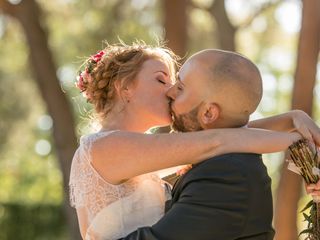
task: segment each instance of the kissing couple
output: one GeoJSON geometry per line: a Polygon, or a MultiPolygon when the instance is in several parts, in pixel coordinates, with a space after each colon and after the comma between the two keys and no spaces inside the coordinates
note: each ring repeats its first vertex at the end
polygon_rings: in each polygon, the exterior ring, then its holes
{"type": "Polygon", "coordinates": [[[94,108],[101,128],[98,132],[82,136],[72,162],[70,181],[71,205],[76,208],[82,239],[196,240],[273,240],[271,180],[262,161],[261,154],[286,150],[293,143],[304,137],[320,145],[320,130],[308,115],[298,110],[263,119],[249,121],[249,117],[256,109],[262,97],[262,80],[258,68],[247,58],[237,53],[213,49],[203,50],[193,55],[178,69],[178,57],[169,49],[163,46],[151,46],[138,42],[131,45],[119,44],[107,45],[104,49],[87,59],[78,77],[77,86],[94,108]],[[185,165],[184,173],[175,183],[173,188],[156,174],[156,170],[185,165]],[[153,127],[171,125],[176,132],[170,133],[146,134],[147,130],[153,127]]]}

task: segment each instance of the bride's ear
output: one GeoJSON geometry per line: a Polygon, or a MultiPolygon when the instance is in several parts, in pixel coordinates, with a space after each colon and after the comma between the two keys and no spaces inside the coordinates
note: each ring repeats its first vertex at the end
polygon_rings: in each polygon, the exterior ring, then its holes
{"type": "Polygon", "coordinates": [[[132,88],[132,86],[128,84],[129,85],[123,86],[122,85],[121,81],[116,81],[114,84],[117,94],[121,100],[125,103],[129,103],[133,93],[132,88]]]}
{"type": "Polygon", "coordinates": [[[219,118],[220,114],[220,107],[215,103],[206,103],[204,107],[206,107],[205,108],[201,116],[202,123],[205,125],[210,125],[216,121],[219,118]]]}

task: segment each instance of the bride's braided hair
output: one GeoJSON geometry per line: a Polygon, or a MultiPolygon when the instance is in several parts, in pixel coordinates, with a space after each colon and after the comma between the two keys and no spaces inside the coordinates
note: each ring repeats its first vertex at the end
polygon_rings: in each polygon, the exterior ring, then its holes
{"type": "Polygon", "coordinates": [[[87,59],[82,66],[84,66],[84,70],[79,72],[76,85],[91,104],[93,104],[96,112],[103,118],[110,112],[113,107],[116,94],[115,82],[120,81],[121,89],[124,89],[136,76],[140,70],[143,63],[149,59],[158,59],[167,63],[170,69],[172,76],[174,76],[179,58],[169,49],[163,46],[155,47],[140,42],[136,42],[131,45],[126,45],[123,43],[111,45],[108,44],[104,49],[87,59]]]}

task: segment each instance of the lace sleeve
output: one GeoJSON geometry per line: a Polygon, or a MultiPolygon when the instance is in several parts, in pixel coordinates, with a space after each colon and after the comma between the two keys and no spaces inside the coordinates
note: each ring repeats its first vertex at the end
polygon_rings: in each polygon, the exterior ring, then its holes
{"type": "Polygon", "coordinates": [[[85,205],[85,196],[88,191],[88,185],[87,187],[88,182],[85,181],[84,175],[89,174],[87,173],[88,169],[85,163],[86,161],[85,156],[83,146],[80,146],[75,153],[72,162],[71,170],[70,175],[69,189],[70,191],[70,202],[71,206],[77,208],[85,205]]]}
{"type": "Polygon", "coordinates": [[[91,159],[90,158],[91,152],[90,152],[92,144],[95,140],[104,133],[98,133],[80,137],[80,145],[74,155],[72,162],[71,168],[69,185],[70,193],[70,203],[72,207],[78,208],[87,205],[89,200],[88,197],[90,192],[92,192],[95,185],[95,180],[96,176],[93,175],[95,174],[92,170],[90,163],[91,159]]]}
{"type": "Polygon", "coordinates": [[[84,136],[80,138],[80,145],[74,155],[71,168],[69,185],[70,193],[70,202],[71,206],[77,208],[85,206],[87,208],[89,208],[93,211],[96,211],[90,208],[96,208],[99,205],[106,205],[105,201],[99,200],[99,204],[95,203],[93,207],[90,207],[93,202],[97,202],[97,199],[102,199],[101,195],[106,194],[103,196],[110,195],[104,193],[109,192],[113,193],[115,189],[112,185],[105,182],[99,174],[94,169],[91,164],[91,148],[93,143],[99,138],[107,135],[111,133],[111,132],[101,132],[90,135],[84,136]]]}

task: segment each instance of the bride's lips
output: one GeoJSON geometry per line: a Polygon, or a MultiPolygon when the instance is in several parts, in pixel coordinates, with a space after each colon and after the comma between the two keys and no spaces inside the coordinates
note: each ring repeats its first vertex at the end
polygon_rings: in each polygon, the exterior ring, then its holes
{"type": "Polygon", "coordinates": [[[172,101],[169,101],[168,103],[169,107],[169,111],[171,115],[172,117],[174,113],[172,107],[172,101]]]}
{"type": "Polygon", "coordinates": [[[175,122],[176,116],[176,115],[170,103],[169,107],[170,105],[169,110],[170,108],[170,114],[173,122],[174,120],[175,122]]]}

